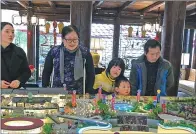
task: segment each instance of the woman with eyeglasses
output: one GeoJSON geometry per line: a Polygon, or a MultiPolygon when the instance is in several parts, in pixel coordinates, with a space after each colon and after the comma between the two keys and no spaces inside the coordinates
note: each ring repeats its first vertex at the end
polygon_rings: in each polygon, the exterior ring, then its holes
{"type": "Polygon", "coordinates": [[[53,47],[49,52],[47,55],[45,62],[44,67],[42,78],[42,86],[45,87],[64,87],[65,83],[67,89],[69,93],[73,93],[71,92],[75,89],[77,94],[82,94],[83,92],[83,81],[84,75],[86,74],[86,81],[85,87],[86,93],[89,93],[92,89],[94,82],[94,78],[95,78],[93,61],[89,49],[79,44],[79,33],[76,27],[71,25],[69,26],[65,26],[62,30],[62,40],[63,40],[61,45],[53,47]],[[52,82],[50,82],[50,77],[53,71],[52,82]],[[86,72],[87,73],[83,74],[84,68],[86,72]]]}
{"type": "Polygon", "coordinates": [[[26,55],[23,49],[19,47],[12,43],[12,42],[14,38],[14,28],[12,24],[8,22],[1,22],[1,86],[0,88],[18,88],[27,82],[31,75],[31,72],[29,68],[28,63],[26,56],[26,55]]]}

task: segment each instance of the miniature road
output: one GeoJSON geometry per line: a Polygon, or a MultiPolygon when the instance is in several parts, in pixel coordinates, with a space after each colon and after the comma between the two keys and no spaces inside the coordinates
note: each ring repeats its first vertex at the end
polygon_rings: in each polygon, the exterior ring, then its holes
{"type": "Polygon", "coordinates": [[[160,114],[158,115],[161,119],[173,121],[176,120],[184,120],[184,118],[171,115],[167,114],[160,114]]]}
{"type": "MultiPolygon", "coordinates": [[[[114,134],[116,131],[107,130],[108,131],[100,130],[96,130],[90,129],[92,130],[87,130],[82,133],[83,134],[114,134]]],[[[117,131],[118,132],[121,134],[155,134],[152,132],[148,132],[134,131],[117,131]]]]}
{"type": "Polygon", "coordinates": [[[168,134],[172,133],[181,134],[195,134],[195,131],[194,130],[179,128],[181,127],[172,127],[174,128],[170,127],[164,127],[161,125],[159,125],[158,128],[158,133],[168,133],[168,134]]]}

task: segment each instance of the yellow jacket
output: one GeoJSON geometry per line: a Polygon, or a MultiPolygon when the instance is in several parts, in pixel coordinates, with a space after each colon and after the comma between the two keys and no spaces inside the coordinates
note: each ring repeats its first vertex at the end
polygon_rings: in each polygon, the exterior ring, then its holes
{"type": "Polygon", "coordinates": [[[95,80],[93,88],[94,89],[96,90],[97,89],[101,86],[102,86],[102,90],[103,90],[109,93],[112,92],[114,92],[114,86],[115,80],[114,80],[108,76],[106,75],[106,71],[102,72],[102,73],[95,76],[95,80]]]}

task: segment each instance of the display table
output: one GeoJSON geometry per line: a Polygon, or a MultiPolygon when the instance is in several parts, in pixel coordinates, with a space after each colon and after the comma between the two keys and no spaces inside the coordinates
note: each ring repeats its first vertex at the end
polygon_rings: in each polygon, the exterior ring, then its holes
{"type": "Polygon", "coordinates": [[[110,95],[106,96],[102,94],[90,95],[84,95],[69,94],[62,88],[28,88],[26,89],[2,89],[1,92],[1,115],[1,119],[4,123],[1,127],[1,132],[12,133],[24,133],[36,131],[40,131],[44,133],[85,133],[103,133],[107,134],[109,133],[113,134],[118,133],[122,134],[139,133],[168,133],[172,132],[181,133],[195,133],[196,125],[196,98],[190,98],[162,97],[160,98],[160,102],[157,102],[157,98],[154,96],[129,96],[127,97],[110,95]],[[34,123],[30,120],[41,122],[39,126],[31,127],[34,123]],[[23,119],[29,118],[28,122],[23,119]],[[27,125],[27,127],[18,126],[19,124],[23,126],[27,125]],[[27,130],[27,128],[31,128],[33,130],[27,130]],[[15,123],[11,122],[9,121],[14,121],[15,123]],[[14,129],[8,129],[14,127],[14,129]]]}

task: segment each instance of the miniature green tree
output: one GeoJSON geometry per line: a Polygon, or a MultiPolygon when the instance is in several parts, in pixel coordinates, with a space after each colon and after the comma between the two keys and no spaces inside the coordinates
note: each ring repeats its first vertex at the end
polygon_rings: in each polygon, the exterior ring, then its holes
{"type": "Polygon", "coordinates": [[[153,112],[149,112],[148,114],[148,118],[151,119],[156,119],[157,117],[157,115],[153,112]]]}
{"type": "Polygon", "coordinates": [[[117,114],[116,113],[111,111],[110,113],[109,108],[110,107],[106,104],[101,102],[103,101],[101,100],[100,100],[97,102],[98,106],[98,107],[101,112],[102,117],[106,119],[113,117],[117,114]]]}
{"type": "Polygon", "coordinates": [[[155,106],[151,103],[152,104],[146,104],[144,107],[145,110],[149,110],[154,108],[152,107],[155,106]]]}
{"type": "Polygon", "coordinates": [[[44,123],[43,130],[44,134],[51,134],[52,130],[52,125],[48,123],[46,123],[45,125],[44,123]]]}
{"type": "Polygon", "coordinates": [[[139,106],[139,102],[138,102],[134,104],[133,107],[132,112],[136,112],[136,110],[137,110],[139,106]]]}

